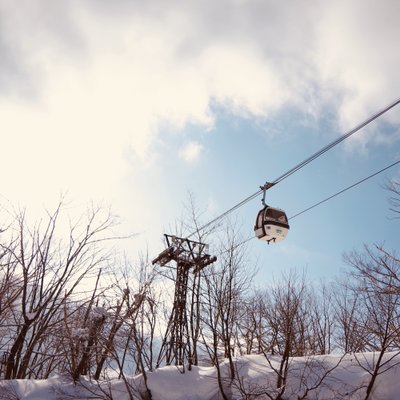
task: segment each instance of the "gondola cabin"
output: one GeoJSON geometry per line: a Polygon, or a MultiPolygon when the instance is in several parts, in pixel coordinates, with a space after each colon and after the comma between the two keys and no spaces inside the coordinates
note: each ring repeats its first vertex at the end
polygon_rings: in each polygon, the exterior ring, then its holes
{"type": "Polygon", "coordinates": [[[258,213],[254,229],[255,233],[255,236],[259,239],[267,241],[268,243],[273,242],[273,243],[281,241],[285,238],[289,230],[289,226],[287,217],[284,211],[280,209],[271,207],[270,206],[266,206],[258,213]]]}

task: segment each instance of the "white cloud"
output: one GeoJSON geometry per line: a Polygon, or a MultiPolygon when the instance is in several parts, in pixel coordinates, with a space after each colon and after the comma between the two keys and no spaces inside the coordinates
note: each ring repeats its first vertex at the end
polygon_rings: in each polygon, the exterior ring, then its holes
{"type": "Polygon", "coordinates": [[[197,142],[193,141],[188,143],[179,151],[179,154],[180,158],[181,158],[187,162],[193,162],[198,160],[202,151],[203,151],[203,145],[197,142]]]}
{"type": "MultiPolygon", "coordinates": [[[[330,3],[330,7],[324,8],[316,32],[315,63],[318,73],[319,85],[329,90],[330,94],[336,97],[340,125],[344,129],[349,130],[372,114],[399,97],[400,89],[400,82],[396,77],[400,62],[400,55],[395,38],[400,34],[400,29],[396,17],[400,12],[400,3],[391,0],[381,3],[372,0],[349,2],[342,1],[330,3]]],[[[372,141],[386,141],[381,138],[379,129],[370,130],[370,134],[353,136],[352,143],[355,147],[363,146],[372,141]]],[[[400,120],[398,112],[390,112],[383,117],[388,121],[395,122],[400,120]]]]}
{"type": "MultiPolygon", "coordinates": [[[[0,134],[2,150],[0,161],[3,194],[23,202],[58,197],[60,191],[68,189],[73,197],[115,199],[127,197],[127,185],[137,189],[139,182],[142,201],[151,194],[148,179],[138,177],[142,174],[154,174],[154,161],[163,155],[156,152],[164,139],[159,128],[168,124],[169,130],[181,134],[189,123],[210,131],[216,119],[211,103],[223,106],[231,114],[252,118],[269,118],[289,103],[317,118],[328,103],[336,111],[344,131],[400,94],[400,82],[397,76],[400,59],[396,39],[400,33],[397,20],[400,4],[395,0],[380,2],[366,0],[326,2],[321,0],[307,6],[304,2],[248,1],[171,1],[166,8],[164,2],[89,1],[51,2],[44,0],[27,0],[17,3],[0,0],[0,134]]],[[[202,146],[194,140],[181,150],[180,156],[188,162],[200,157],[202,146]]],[[[362,140],[385,142],[377,131],[363,136],[362,140]]],[[[387,117],[392,122],[400,121],[399,113],[391,112],[387,117]]]]}

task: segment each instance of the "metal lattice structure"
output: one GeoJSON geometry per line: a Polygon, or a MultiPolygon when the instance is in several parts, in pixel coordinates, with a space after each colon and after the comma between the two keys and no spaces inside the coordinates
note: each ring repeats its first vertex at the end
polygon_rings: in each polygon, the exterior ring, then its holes
{"type": "Polygon", "coordinates": [[[157,363],[157,368],[165,358],[166,365],[184,365],[185,360],[189,357],[189,350],[187,345],[188,333],[188,325],[186,309],[188,281],[189,277],[189,271],[196,273],[216,261],[216,257],[205,253],[207,245],[203,243],[187,239],[165,234],[167,248],[162,252],[151,263],[165,266],[172,261],[176,261],[176,271],[174,301],[172,310],[160,351],[157,363]]]}

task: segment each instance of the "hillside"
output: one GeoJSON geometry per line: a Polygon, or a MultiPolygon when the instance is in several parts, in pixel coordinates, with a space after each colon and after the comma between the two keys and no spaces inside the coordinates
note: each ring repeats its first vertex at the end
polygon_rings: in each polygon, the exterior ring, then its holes
{"type": "MultiPolygon", "coordinates": [[[[371,373],[377,361],[378,353],[359,353],[343,356],[336,355],[292,358],[290,361],[286,384],[282,390],[282,399],[288,400],[311,399],[349,399],[360,400],[366,398],[366,389],[371,378],[371,373]]],[[[96,383],[82,379],[76,387],[67,377],[56,376],[46,380],[14,380],[0,383],[0,399],[34,400],[87,399],[104,399],[123,400],[140,399],[139,389],[142,385],[141,378],[136,377],[126,382],[117,379],[106,382],[96,383]],[[128,392],[126,383],[130,387],[131,398],[128,392]]],[[[190,371],[180,372],[175,366],[161,368],[148,374],[148,383],[153,400],[214,400],[222,398],[219,390],[216,369],[212,367],[195,367],[190,371]]],[[[276,389],[277,375],[273,369],[278,369],[280,358],[271,356],[267,359],[262,354],[242,357],[235,359],[236,379],[230,384],[224,378],[224,391],[228,399],[277,399],[279,394],[276,389]]],[[[386,353],[380,373],[377,378],[369,400],[395,400],[399,398],[400,387],[398,359],[398,353],[386,353]]],[[[227,375],[227,364],[221,364],[221,373],[227,375]]]]}

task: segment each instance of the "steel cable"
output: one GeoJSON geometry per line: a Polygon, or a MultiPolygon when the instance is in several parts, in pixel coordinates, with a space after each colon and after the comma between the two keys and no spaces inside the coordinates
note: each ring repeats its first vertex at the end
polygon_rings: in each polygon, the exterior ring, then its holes
{"type": "MultiPolygon", "coordinates": [[[[400,103],[400,97],[362,122],[354,128],[330,143],[286,172],[271,182],[269,188],[274,186],[290,176],[337,145],[351,136],[396,106],[400,103]]],[[[257,197],[265,191],[261,187],[259,190],[238,203],[210,221],[189,235],[188,238],[194,235],[198,232],[203,231],[210,226],[214,224],[245,204],[257,197]]]]}

